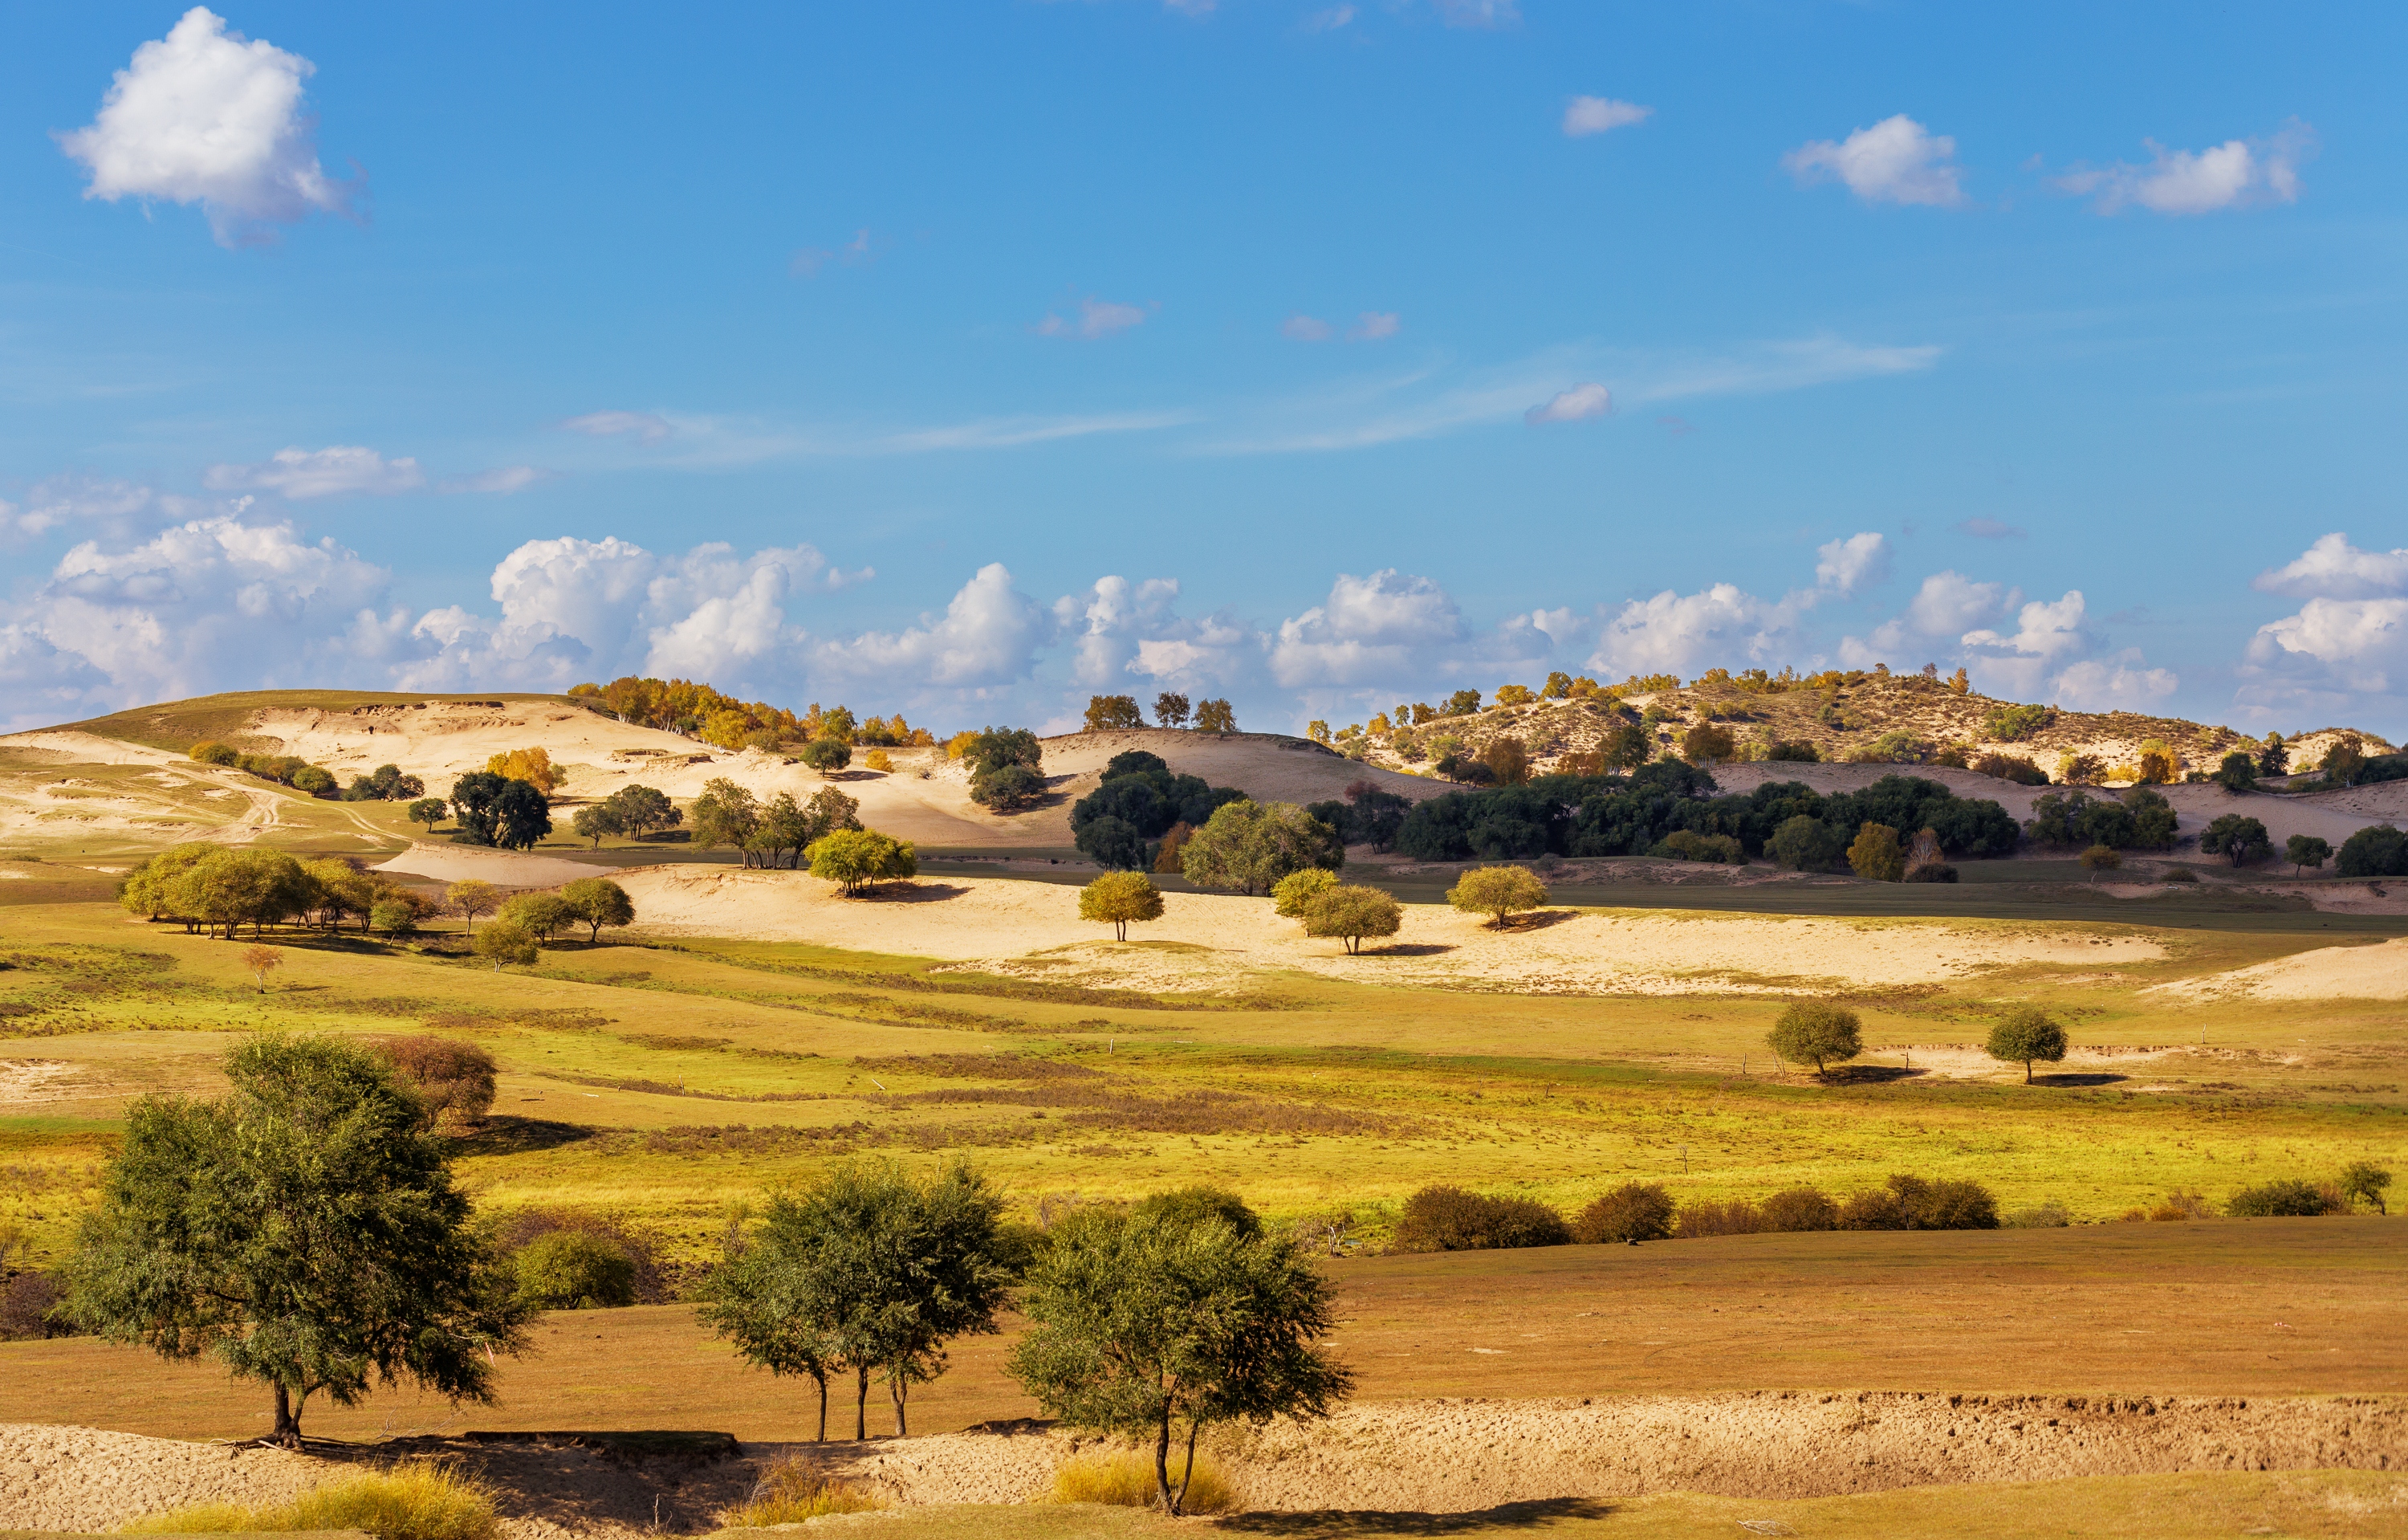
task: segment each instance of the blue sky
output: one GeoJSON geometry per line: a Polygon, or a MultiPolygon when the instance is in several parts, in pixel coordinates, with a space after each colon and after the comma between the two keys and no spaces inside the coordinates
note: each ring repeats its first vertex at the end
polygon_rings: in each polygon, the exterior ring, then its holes
{"type": "Polygon", "coordinates": [[[679,672],[784,703],[836,699],[938,725],[1068,722],[1091,691],[1230,696],[1244,726],[1283,728],[1546,673],[1960,662],[1992,693],[2297,729],[2345,719],[2400,737],[2408,656],[2408,552],[2400,548],[2404,121],[2392,88],[2408,25],[2395,7],[1739,4],[1005,0],[944,6],[608,7],[8,6],[0,65],[0,670],[15,727],[202,690],[321,683],[398,688],[546,688],[627,671],[679,672]]]}

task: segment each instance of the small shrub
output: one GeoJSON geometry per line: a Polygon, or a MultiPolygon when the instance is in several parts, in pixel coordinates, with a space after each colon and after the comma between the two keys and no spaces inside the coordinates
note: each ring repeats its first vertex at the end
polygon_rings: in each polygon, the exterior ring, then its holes
{"type": "Polygon", "coordinates": [[[2344,1210],[2345,1205],[2335,1202],[2339,1192],[2329,1192],[2306,1180],[2279,1180],[2236,1191],[2227,1204],[2227,1214],[2235,1216],[2309,1216],[2344,1210]]]}
{"type": "Polygon", "coordinates": [[[821,1473],[806,1459],[790,1459],[772,1464],[758,1480],[745,1504],[721,1512],[717,1521],[724,1529],[757,1528],[799,1523],[830,1515],[883,1509],[887,1503],[821,1473]]]}
{"type": "Polygon", "coordinates": [[[1533,1247],[1570,1244],[1572,1236],[1560,1216],[1537,1201],[1487,1197],[1450,1185],[1433,1185],[1420,1189],[1407,1200],[1391,1245],[1398,1253],[1533,1247]]]}
{"type": "Polygon", "coordinates": [[[882,749],[870,749],[864,757],[864,765],[867,770],[882,773],[892,772],[893,763],[890,756],[882,749]]]}
{"type": "Polygon", "coordinates": [[[519,1300],[532,1308],[545,1310],[579,1309],[626,1306],[636,1303],[634,1260],[625,1250],[607,1238],[588,1231],[562,1230],[541,1235],[518,1252],[514,1259],[519,1300]]]}
{"type": "Polygon", "coordinates": [[[2172,867],[2161,873],[2158,880],[2164,884],[2179,885],[2197,884],[2200,880],[2195,871],[2186,867],[2172,867]]]}
{"type": "Polygon", "coordinates": [[[0,1341],[33,1340],[68,1334],[72,1329],[51,1316],[64,1292],[52,1275],[39,1272],[23,1272],[0,1279],[0,1341]]]}
{"type": "Polygon", "coordinates": [[[1713,1236],[1758,1233],[1765,1228],[1760,1211],[1756,1204],[1745,1200],[1720,1202],[1706,1200],[1682,1205],[1675,1222],[1675,1234],[1681,1240],[1713,1236]]]}
{"type": "Polygon", "coordinates": [[[678,1274],[655,1237],[611,1216],[566,1209],[533,1208],[514,1212],[502,1223],[496,1239],[503,1253],[514,1255],[523,1251],[542,1237],[566,1231],[597,1237],[628,1258],[633,1269],[634,1303],[667,1303],[677,1293],[678,1274]]]}
{"type": "Polygon", "coordinates": [[[1592,1201],[1571,1222],[1572,1239],[1582,1244],[1627,1244],[1669,1238],[1674,1208],[1670,1196],[1661,1185],[1634,1183],[1624,1184],[1592,1201]]]}
{"type": "Polygon", "coordinates": [[[1841,1208],[1839,1228],[1849,1230],[1986,1230],[2000,1228],[1995,1197],[1980,1184],[1964,1180],[1930,1181],[1901,1173],[1888,1177],[1885,1187],[1856,1193],[1841,1208]]]}
{"type": "Polygon", "coordinates": [[[2049,784],[2047,772],[2028,758],[1989,752],[1974,759],[1969,768],[1979,773],[2024,785],[2043,785],[2049,784]]]}
{"type": "Polygon", "coordinates": [[[1959,881],[1959,873],[1956,866],[1943,862],[1929,862],[1907,870],[1902,881],[1909,883],[1956,883],[1959,881]]]}
{"type": "Polygon", "coordinates": [[[2027,1229],[2068,1228],[2071,1223],[2071,1216],[2063,1204],[2054,1199],[2015,1210],[2000,1216],[2003,1228],[2027,1229]]]}
{"type": "Polygon", "coordinates": [[[284,1503],[251,1507],[230,1504],[208,1504],[150,1515],[122,1527],[121,1533],[272,1533],[360,1531],[381,1540],[493,1540],[499,1529],[492,1491],[447,1468],[429,1464],[408,1464],[335,1481],[284,1503]]]}
{"type": "MultiPolygon", "coordinates": [[[[1152,1453],[1134,1449],[1082,1456],[1056,1468],[1051,1499],[1056,1504],[1093,1504],[1143,1508],[1159,1506],[1161,1491],[1152,1453]]],[[[1238,1506],[1234,1489],[1215,1461],[1200,1451],[1196,1455],[1193,1472],[1188,1472],[1183,1449],[1176,1449],[1168,1461],[1168,1475],[1175,1493],[1186,1480],[1183,1514],[1225,1513],[1238,1506]]]]}
{"type": "Polygon", "coordinates": [[[2214,1211],[2203,1197],[2194,1192],[2177,1191],[2173,1192],[2148,1213],[2149,1220],[2162,1222],[2181,1222],[2212,1217],[2214,1211]]]}
{"type": "Polygon", "coordinates": [[[1834,1231],[1840,1228],[1840,1207],[1829,1196],[1810,1186],[1798,1186],[1775,1193],[1759,1204],[1764,1230],[1772,1232],[1834,1231]]]}

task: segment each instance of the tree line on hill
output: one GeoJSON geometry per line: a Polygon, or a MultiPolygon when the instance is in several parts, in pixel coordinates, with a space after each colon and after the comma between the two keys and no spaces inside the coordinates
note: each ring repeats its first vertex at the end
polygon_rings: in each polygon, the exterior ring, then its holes
{"type": "Polygon", "coordinates": [[[764,703],[741,701],[700,682],[624,676],[605,684],[587,683],[571,686],[569,696],[630,724],[682,734],[733,752],[748,748],[775,750],[824,741],[867,748],[934,746],[938,740],[928,729],[910,727],[900,712],[884,720],[873,714],[864,720],[844,705],[825,709],[814,702],[800,713],[764,703]]]}
{"type": "MultiPolygon", "coordinates": [[[[1192,704],[1187,695],[1168,691],[1158,694],[1154,702],[1155,725],[1163,728],[1222,733],[1237,731],[1233,707],[1226,698],[1210,698],[1192,704]]],[[[1084,716],[1084,731],[1103,731],[1143,728],[1147,724],[1136,697],[1125,695],[1099,695],[1091,697],[1084,716]]]]}

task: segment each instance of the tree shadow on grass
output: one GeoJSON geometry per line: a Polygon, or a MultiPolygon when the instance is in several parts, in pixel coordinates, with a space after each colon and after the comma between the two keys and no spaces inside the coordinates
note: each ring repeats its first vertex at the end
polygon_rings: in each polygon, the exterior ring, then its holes
{"type": "Polygon", "coordinates": [[[1446,954],[1458,949],[1452,944],[1437,943],[1396,943],[1378,947],[1365,946],[1359,956],[1399,957],[1424,957],[1446,954]]]}
{"type": "Polygon", "coordinates": [[[2130,1077],[2119,1073],[2099,1072],[2065,1072],[2034,1075],[2030,1083],[2035,1086],[2060,1087],[2087,1087],[2124,1082],[2130,1077]]]}
{"type": "Polygon", "coordinates": [[[1834,1086],[1855,1086],[1884,1085],[1908,1079],[1925,1077],[1929,1071],[1881,1065],[1837,1065],[1827,1071],[1821,1078],[1824,1084],[1834,1086]]]}
{"type": "Polygon", "coordinates": [[[1570,909],[1557,910],[1551,909],[1531,912],[1516,916],[1505,928],[1510,931],[1523,931],[1547,928],[1578,918],[1578,912],[1570,909]]]}
{"type": "Polygon", "coordinates": [[[459,1136],[454,1144],[455,1153],[464,1156],[518,1154],[553,1149],[593,1137],[597,1130],[588,1127],[557,1121],[504,1115],[489,1115],[475,1131],[459,1136]]]}
{"type": "Polygon", "coordinates": [[[1362,1510],[1326,1510],[1311,1512],[1242,1514],[1219,1518],[1214,1527],[1226,1532],[1311,1540],[1314,1537],[1446,1536],[1494,1529],[1537,1529],[1562,1522],[1603,1519],[1618,1511],[1612,1504],[1584,1498],[1557,1498],[1508,1504],[1484,1510],[1455,1513],[1362,1510]]]}
{"type": "Polygon", "coordinates": [[[863,897],[868,901],[883,903],[922,903],[939,902],[964,896],[970,891],[968,887],[948,883],[914,882],[892,885],[876,885],[863,897]]]}

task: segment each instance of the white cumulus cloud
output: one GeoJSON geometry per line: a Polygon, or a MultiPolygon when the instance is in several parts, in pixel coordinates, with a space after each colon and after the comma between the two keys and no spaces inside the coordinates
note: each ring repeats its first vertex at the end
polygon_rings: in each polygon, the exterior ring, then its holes
{"type": "Polygon", "coordinates": [[[1785,603],[1767,601],[1727,582],[1684,596],[1668,588],[1648,599],[1627,601],[1606,625],[1598,647],[1586,663],[1602,679],[1663,672],[1688,676],[1705,666],[1754,666],[1772,660],[1793,640],[1794,610],[1785,603]]]}
{"type": "Polygon", "coordinates": [[[1861,590],[1887,581],[1892,551],[1885,536],[1877,532],[1862,532],[1819,546],[1815,576],[1818,587],[1844,597],[1852,597],[1861,590]]]}
{"type": "Polygon", "coordinates": [[[1803,184],[1836,179],[1864,201],[1955,208],[1968,202],[1961,184],[1963,169],[1955,164],[1956,143],[1952,137],[1931,135],[1923,125],[1902,113],[1866,128],[1857,129],[1842,141],[1813,140],[1784,156],[1783,164],[1803,184]]]}
{"type": "Polygon", "coordinates": [[[1586,137],[1642,122],[1654,113],[1652,108],[1599,96],[1582,95],[1575,97],[1567,108],[1560,122],[1564,136],[1574,137],[1586,137]]]}
{"type": "Polygon", "coordinates": [[[2408,592],[2408,549],[2371,552],[2355,547],[2344,533],[2336,532],[2318,537],[2301,555],[2284,567],[2260,573],[2251,583],[2258,591],[2286,596],[2357,598],[2408,592]]]}
{"type": "Polygon", "coordinates": [[[1006,567],[997,562],[982,567],[954,596],[942,616],[923,616],[920,625],[894,632],[867,632],[850,639],[821,643],[814,659],[832,672],[900,689],[929,685],[956,689],[1000,686],[1025,679],[1034,664],[1038,649],[1053,637],[1050,612],[1018,591],[1006,567]]]}
{"type": "Polygon", "coordinates": [[[1410,678],[1425,650],[1461,639],[1464,627],[1456,605],[1440,585],[1425,576],[1402,576],[1391,568],[1362,577],[1340,573],[1324,602],[1281,623],[1269,653],[1272,676],[1289,687],[1338,685],[1410,678]]]}
{"type": "Polygon", "coordinates": [[[56,137],[64,151],[90,170],[86,196],[113,202],[125,197],[202,206],[219,243],[230,246],[262,237],[268,226],[298,221],[313,209],[351,216],[365,194],[364,179],[328,178],[319,161],[302,84],[316,67],[307,59],[227,29],[224,20],[199,6],[185,13],[165,37],[137,46],[127,67],[117,72],[93,124],[56,137]]]}
{"type": "Polygon", "coordinates": [[[1333,329],[1329,324],[1306,314],[1297,313],[1290,315],[1282,324],[1281,331],[1283,336],[1292,340],[1314,342],[1326,340],[1333,335],[1333,329]]]}
{"type": "Polygon", "coordinates": [[[2300,192],[2299,166],[2315,152],[2316,142],[2312,127],[2294,119],[2273,136],[2259,139],[2235,139],[2198,151],[2169,149],[2154,141],[2146,141],[2153,159],[2146,165],[2119,164],[2109,167],[2078,167],[2056,179],[2059,188],[2074,194],[2094,196],[2097,211],[2108,215],[2134,206],[2165,215],[2195,215],[2257,206],[2295,203],[2300,192]]]}
{"type": "Polygon", "coordinates": [[[267,462],[252,465],[217,464],[204,473],[204,483],[214,490],[274,492],[294,500],[351,494],[392,495],[417,489],[425,482],[416,459],[405,456],[388,461],[378,452],[364,446],[336,446],[315,451],[289,448],[277,452],[267,462]]]}
{"type": "Polygon", "coordinates": [[[1590,381],[1575,385],[1557,394],[1545,402],[1532,407],[1524,413],[1525,422],[1532,425],[1583,421],[1609,414],[1612,409],[1612,395],[1603,383],[1590,381]]]}

